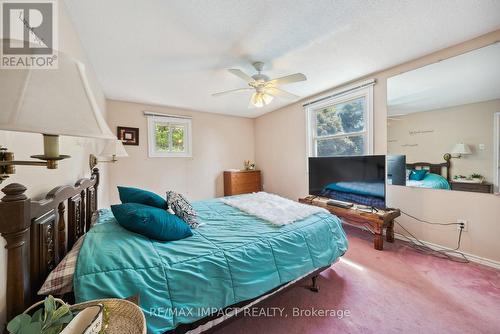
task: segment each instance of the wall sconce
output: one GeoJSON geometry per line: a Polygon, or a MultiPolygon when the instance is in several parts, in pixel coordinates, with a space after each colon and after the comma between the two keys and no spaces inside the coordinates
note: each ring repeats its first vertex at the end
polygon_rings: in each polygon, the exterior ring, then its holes
{"type": "Polygon", "coordinates": [[[445,154],[445,160],[448,160],[452,158],[456,158],[460,159],[463,155],[468,155],[472,154],[472,152],[469,145],[462,143],[457,143],[453,148],[450,153],[445,154]]]}
{"type": "Polygon", "coordinates": [[[89,164],[91,171],[99,163],[114,163],[118,161],[117,158],[124,157],[129,157],[125,149],[121,140],[116,139],[108,141],[105,147],[99,156],[103,156],[107,157],[111,156],[111,160],[99,160],[95,155],[91,154],[89,158],[89,164]]]}
{"type": "MultiPolygon", "coordinates": [[[[15,165],[28,166],[41,166],[56,170],[59,161],[71,157],[67,155],[61,155],[59,151],[59,135],[108,139],[116,138],[107,125],[99,109],[89,85],[83,64],[60,51],[58,69],[40,69],[0,70],[0,99],[2,103],[2,111],[0,117],[0,130],[37,133],[43,134],[44,148],[43,154],[30,156],[37,160],[19,161],[14,159],[14,153],[2,148],[0,152],[0,182],[7,178],[9,174],[15,174],[15,165]]],[[[0,40],[0,48],[4,42],[9,44],[9,40],[0,40]]]]}

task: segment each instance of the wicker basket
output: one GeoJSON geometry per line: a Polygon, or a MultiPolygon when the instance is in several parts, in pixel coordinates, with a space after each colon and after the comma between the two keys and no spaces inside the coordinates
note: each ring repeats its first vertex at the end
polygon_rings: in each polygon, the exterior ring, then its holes
{"type": "Polygon", "coordinates": [[[109,315],[108,324],[104,331],[105,334],[146,334],[146,323],[144,315],[140,308],[133,303],[126,300],[118,299],[100,299],[77,304],[71,306],[71,309],[80,308],[101,304],[106,308],[109,315]]]}

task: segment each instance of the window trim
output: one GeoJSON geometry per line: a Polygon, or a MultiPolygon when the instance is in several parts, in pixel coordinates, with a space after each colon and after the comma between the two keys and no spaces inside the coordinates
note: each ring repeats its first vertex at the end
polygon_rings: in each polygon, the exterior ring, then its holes
{"type": "Polygon", "coordinates": [[[148,156],[151,158],[166,158],[177,157],[181,158],[192,157],[192,119],[184,117],[178,117],[170,115],[166,115],[164,116],[156,114],[145,114],[147,118],[148,124],[148,156]],[[184,140],[185,148],[186,148],[185,152],[160,152],[156,150],[156,141],[155,137],[156,131],[156,123],[171,124],[169,123],[177,124],[181,124],[185,126],[184,140]]]}
{"type": "Polygon", "coordinates": [[[357,98],[364,97],[366,105],[365,124],[365,131],[331,135],[321,137],[321,139],[336,138],[342,138],[348,136],[365,134],[366,146],[366,152],[362,153],[365,155],[372,155],[374,151],[373,116],[373,86],[375,82],[373,81],[365,86],[359,88],[353,89],[350,87],[340,90],[332,96],[327,98],[321,98],[316,102],[305,104],[306,118],[307,155],[307,157],[317,157],[317,138],[316,131],[314,131],[316,124],[315,111],[334,104],[338,104],[352,100],[357,98]]]}

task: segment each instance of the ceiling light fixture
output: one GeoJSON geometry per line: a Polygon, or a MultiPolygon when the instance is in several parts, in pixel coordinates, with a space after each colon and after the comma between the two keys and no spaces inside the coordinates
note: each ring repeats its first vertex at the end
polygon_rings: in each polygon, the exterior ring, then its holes
{"type": "Polygon", "coordinates": [[[232,74],[242,79],[247,83],[248,87],[244,88],[239,88],[213,94],[211,95],[215,97],[240,92],[254,91],[250,99],[249,107],[255,107],[260,108],[271,103],[275,96],[290,100],[295,100],[301,98],[280,88],[280,86],[302,81],[306,81],[306,76],[301,73],[297,73],[274,79],[270,79],[267,75],[262,74],[262,70],[264,66],[264,62],[256,62],[252,64],[257,72],[258,73],[251,76],[238,69],[229,69],[228,71],[232,74]]]}
{"type": "Polygon", "coordinates": [[[271,103],[274,98],[273,96],[268,94],[258,92],[254,92],[252,96],[250,102],[251,100],[251,105],[255,106],[255,107],[259,108],[263,107],[268,104],[271,103]]]}

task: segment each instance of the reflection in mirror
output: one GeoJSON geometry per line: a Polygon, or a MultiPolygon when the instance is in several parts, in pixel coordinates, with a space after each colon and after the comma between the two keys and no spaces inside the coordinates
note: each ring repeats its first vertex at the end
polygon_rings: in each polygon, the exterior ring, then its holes
{"type": "Polygon", "coordinates": [[[500,139],[500,42],[411,71],[389,78],[387,84],[388,182],[395,185],[489,193],[498,192],[499,177],[500,139]]]}

